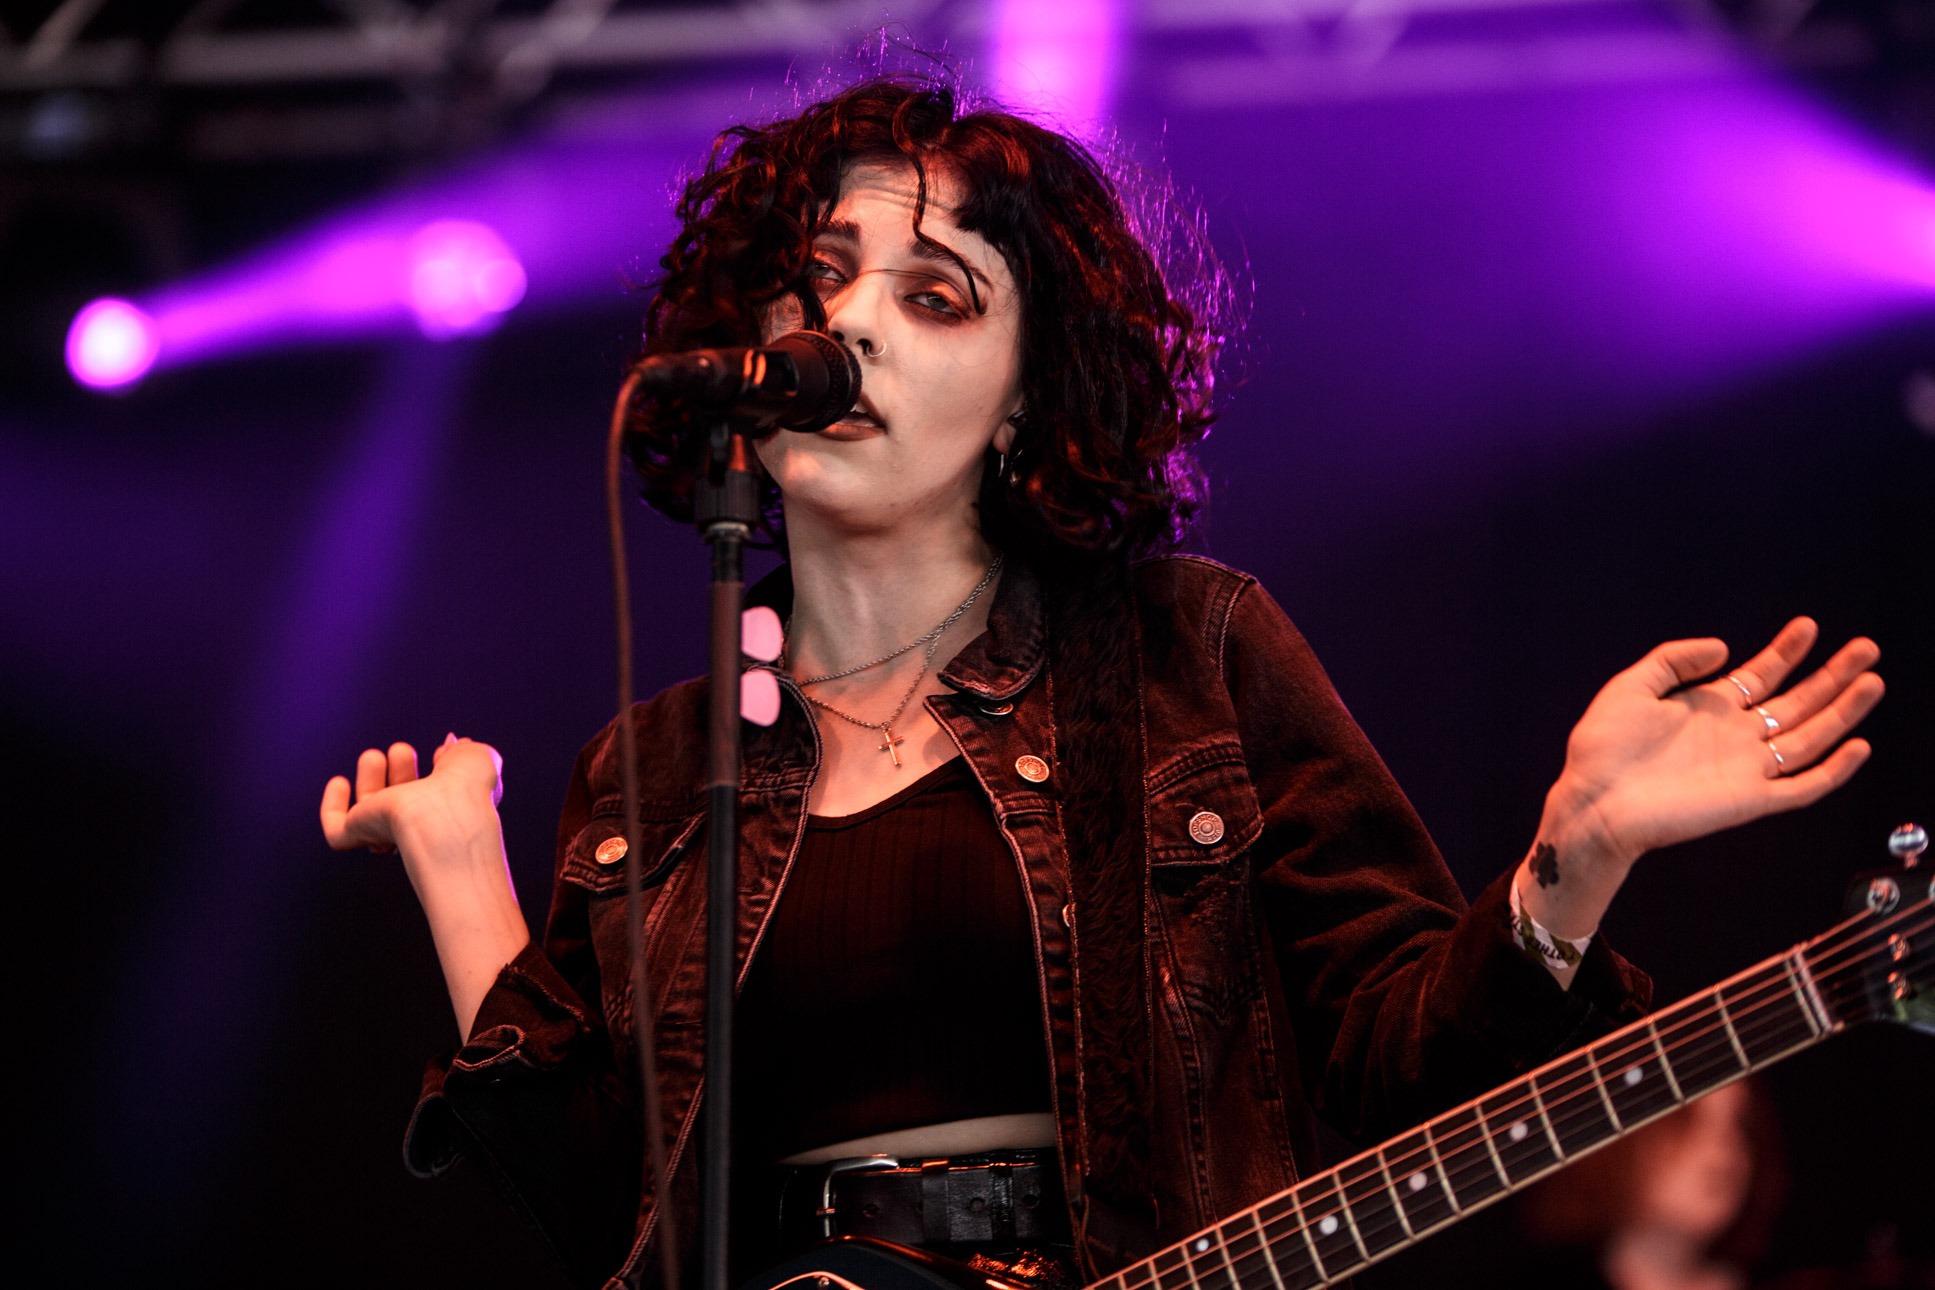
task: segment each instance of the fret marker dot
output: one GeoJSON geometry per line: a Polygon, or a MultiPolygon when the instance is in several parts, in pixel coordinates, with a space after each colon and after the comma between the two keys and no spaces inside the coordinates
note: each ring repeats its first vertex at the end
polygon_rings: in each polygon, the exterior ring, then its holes
{"type": "Polygon", "coordinates": [[[1427,1184],[1426,1176],[1421,1170],[1410,1175],[1407,1182],[1410,1191],[1414,1193],[1421,1191],[1427,1184]]]}
{"type": "Polygon", "coordinates": [[[1328,1236],[1335,1234],[1339,1226],[1338,1219],[1333,1215],[1323,1217],[1317,1227],[1321,1235],[1328,1236]]]}
{"type": "Polygon", "coordinates": [[[1206,1252],[1210,1246],[1210,1241],[1206,1238],[1199,1238],[1194,1244],[1194,1249],[1199,1253],[1206,1252]]]}
{"type": "Polygon", "coordinates": [[[1508,1131],[1509,1138],[1514,1142],[1519,1142],[1525,1139],[1529,1131],[1524,1121],[1512,1123],[1508,1131]]]}
{"type": "Polygon", "coordinates": [[[1643,1079],[1643,1066],[1635,1066],[1625,1071],[1622,1078],[1624,1083],[1630,1087],[1638,1084],[1643,1079]]]}

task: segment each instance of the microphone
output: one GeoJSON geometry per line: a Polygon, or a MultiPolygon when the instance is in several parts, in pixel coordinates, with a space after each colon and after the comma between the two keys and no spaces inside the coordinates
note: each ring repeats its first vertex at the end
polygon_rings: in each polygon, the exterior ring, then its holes
{"type": "Polygon", "coordinates": [[[802,329],[781,336],[766,346],[702,349],[661,354],[642,359],[635,367],[637,392],[724,414],[749,418],[762,428],[814,432],[834,424],[852,409],[861,390],[861,369],[855,356],[843,345],[822,333],[802,329]]]}

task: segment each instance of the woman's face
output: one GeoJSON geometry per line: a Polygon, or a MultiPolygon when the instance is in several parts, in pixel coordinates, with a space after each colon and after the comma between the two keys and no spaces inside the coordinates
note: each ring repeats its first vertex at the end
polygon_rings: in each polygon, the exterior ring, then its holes
{"type": "MultiPolygon", "coordinates": [[[[1008,419],[1019,406],[1022,313],[1012,276],[1001,255],[980,237],[954,224],[956,185],[944,170],[930,169],[922,233],[954,253],[951,258],[915,240],[916,176],[906,163],[856,163],[845,175],[840,199],[818,238],[811,273],[818,283],[831,334],[859,355],[863,376],[861,401],[849,417],[819,434],[780,432],[758,442],[759,458],[784,495],[790,527],[804,510],[836,529],[864,532],[896,528],[912,518],[966,514],[976,499],[987,448],[1005,452],[1014,438],[1008,419]]],[[[799,324],[782,313],[770,324],[775,335],[799,324]]]]}
{"type": "Polygon", "coordinates": [[[1651,1156],[1642,1160],[1635,1217],[1643,1225],[1677,1231],[1700,1243],[1717,1239],[1738,1217],[1752,1185],[1753,1153],[1746,1122],[1751,1102],[1746,1084],[1734,1084],[1715,1091],[1677,1113],[1683,1118],[1679,1135],[1661,1135],[1651,1156]]]}

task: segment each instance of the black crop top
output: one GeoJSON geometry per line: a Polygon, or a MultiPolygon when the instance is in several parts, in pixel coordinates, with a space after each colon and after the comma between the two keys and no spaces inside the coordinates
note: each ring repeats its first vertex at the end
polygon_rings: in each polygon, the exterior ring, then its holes
{"type": "Polygon", "coordinates": [[[1015,861],[963,759],[956,757],[888,799],[848,817],[813,817],[744,988],[736,1017],[735,1153],[742,1162],[772,1162],[800,1151],[878,1133],[973,1117],[1049,1110],[1050,1086],[1031,924],[1015,861]]]}

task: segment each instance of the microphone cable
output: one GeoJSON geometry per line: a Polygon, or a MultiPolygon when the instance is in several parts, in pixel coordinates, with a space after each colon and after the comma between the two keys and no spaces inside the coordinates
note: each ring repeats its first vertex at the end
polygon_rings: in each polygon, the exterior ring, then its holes
{"type": "Polygon", "coordinates": [[[660,1255],[662,1290],[680,1290],[676,1227],[670,1214],[671,1181],[667,1172],[661,1101],[643,943],[643,906],[637,745],[632,713],[634,701],[633,626],[623,519],[623,443],[627,413],[644,374],[635,366],[621,387],[613,409],[606,448],[605,485],[608,535],[612,560],[617,666],[618,735],[620,748],[625,838],[626,911],[632,1021],[642,1090],[642,1116],[646,1144],[644,1185],[654,1185],[654,1212],[660,1255]]]}

